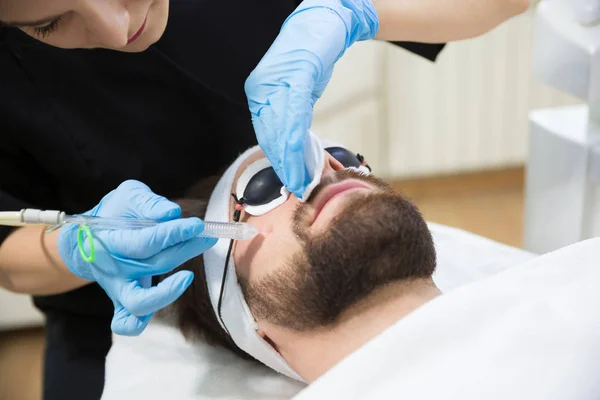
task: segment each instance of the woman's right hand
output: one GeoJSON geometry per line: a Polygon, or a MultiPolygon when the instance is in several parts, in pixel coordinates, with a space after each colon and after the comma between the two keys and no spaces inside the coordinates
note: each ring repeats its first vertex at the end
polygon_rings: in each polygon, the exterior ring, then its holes
{"type": "MultiPolygon", "coordinates": [[[[78,226],[69,223],[62,228],[58,238],[59,254],[67,266],[75,275],[98,283],[113,301],[115,310],[111,328],[113,332],[123,335],[139,335],[146,327],[154,313],[175,301],[193,281],[193,273],[189,271],[180,271],[164,280],[155,287],[150,287],[152,276],[168,273],[188,260],[200,255],[216,243],[216,239],[202,238],[197,237],[204,229],[204,223],[198,218],[180,218],[181,211],[178,205],[152,192],[149,187],[139,181],[129,180],[105,196],[96,207],[84,214],[92,216],[142,218],[164,221],[156,226],[142,229],[122,229],[93,231],[93,237],[96,259],[90,263],[83,259],[78,248],[78,226]]],[[[88,255],[90,250],[87,239],[83,247],[88,255]]]]}

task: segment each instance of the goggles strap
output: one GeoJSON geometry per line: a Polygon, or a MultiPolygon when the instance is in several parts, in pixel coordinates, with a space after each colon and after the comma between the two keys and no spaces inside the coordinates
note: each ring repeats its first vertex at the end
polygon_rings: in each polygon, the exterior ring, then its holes
{"type": "MultiPolygon", "coordinates": [[[[228,336],[231,338],[229,331],[227,329],[222,317],[221,311],[224,294],[225,284],[228,271],[228,267],[235,239],[231,239],[227,253],[224,266],[222,279],[220,293],[218,303],[218,316],[228,336]]],[[[230,193],[236,202],[232,220],[238,223],[241,216],[241,211],[243,210],[244,198],[238,199],[234,193],[230,193]]]]}

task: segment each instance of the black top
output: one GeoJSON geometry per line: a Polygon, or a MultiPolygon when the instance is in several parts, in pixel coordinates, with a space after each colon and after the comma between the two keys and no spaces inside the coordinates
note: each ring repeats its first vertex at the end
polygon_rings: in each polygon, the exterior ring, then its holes
{"type": "MultiPolygon", "coordinates": [[[[17,210],[27,207],[64,210],[68,213],[80,213],[92,208],[104,195],[128,178],[141,180],[157,193],[172,198],[180,196],[198,179],[212,174],[235,158],[238,153],[256,143],[243,86],[245,80],[274,40],[283,22],[300,1],[292,0],[171,0],[169,22],[161,40],[143,53],[124,53],[106,50],[63,50],[43,44],[14,29],[0,28],[0,167],[0,210],[17,210]]],[[[113,306],[107,297],[95,284],[63,295],[36,298],[36,304],[47,312],[102,316],[109,322],[113,306]]],[[[398,44],[433,61],[444,46],[410,43],[398,44]]],[[[0,228],[0,242],[11,231],[7,228],[0,228]]]]}

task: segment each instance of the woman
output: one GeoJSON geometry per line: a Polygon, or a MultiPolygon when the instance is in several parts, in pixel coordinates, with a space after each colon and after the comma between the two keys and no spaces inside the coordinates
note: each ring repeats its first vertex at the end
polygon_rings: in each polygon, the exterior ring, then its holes
{"type": "MultiPolygon", "coordinates": [[[[140,334],[154,312],[175,300],[191,282],[192,274],[182,271],[167,285],[147,288],[147,277],[165,272],[208,249],[215,241],[196,239],[203,222],[197,219],[179,219],[180,208],[154,192],[170,198],[181,196],[195,180],[215,173],[256,141],[254,132],[285,183],[296,192],[301,191],[304,179],[301,152],[302,130],[312,119],[312,106],[326,85],[334,63],[354,41],[372,38],[439,43],[480,34],[525,9],[525,0],[422,0],[408,1],[328,0],[305,2],[296,15],[285,20],[301,2],[293,0],[214,1],[196,0],[2,0],[0,8],[0,110],[0,167],[0,211],[33,207],[109,216],[145,217],[170,221],[148,234],[121,231],[98,234],[97,261],[92,265],[83,261],[76,248],[76,230],[65,228],[48,236],[38,227],[0,230],[0,284],[12,291],[35,294],[35,303],[47,316],[44,391],[45,399],[96,399],[102,392],[105,356],[111,344],[110,329],[122,334],[140,334]],[[277,41],[252,74],[244,90],[245,81],[277,36],[277,41]],[[249,100],[255,128],[247,115],[249,100]],[[286,119],[276,112],[281,109],[288,111],[286,119]],[[281,147],[282,140],[295,145],[281,147]]],[[[443,46],[402,42],[401,46],[433,60],[443,46]]]]}

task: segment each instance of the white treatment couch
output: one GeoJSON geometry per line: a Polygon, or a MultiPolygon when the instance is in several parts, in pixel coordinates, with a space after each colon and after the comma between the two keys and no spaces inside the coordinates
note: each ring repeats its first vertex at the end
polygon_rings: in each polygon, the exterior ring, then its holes
{"type": "MultiPolygon", "coordinates": [[[[127,399],[132,400],[163,400],[167,398],[182,400],[227,399],[248,400],[252,399],[271,400],[291,398],[303,389],[303,385],[288,379],[256,364],[244,361],[226,351],[201,344],[188,344],[172,326],[153,321],[143,334],[137,338],[113,336],[114,344],[107,358],[106,384],[103,400],[127,399]]],[[[438,267],[434,278],[441,290],[446,293],[466,284],[492,276],[535,257],[532,253],[509,247],[461,230],[430,223],[438,255],[438,267]]]]}

